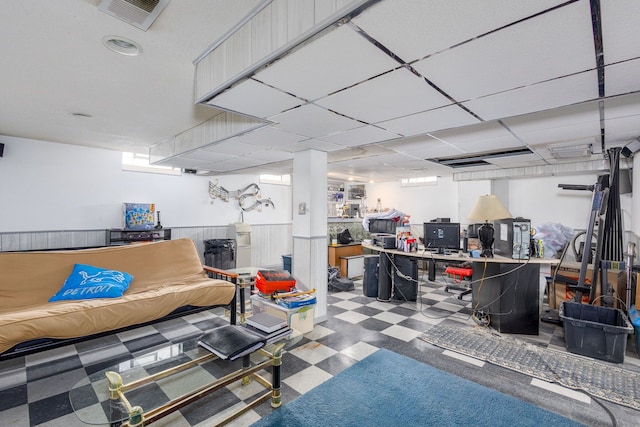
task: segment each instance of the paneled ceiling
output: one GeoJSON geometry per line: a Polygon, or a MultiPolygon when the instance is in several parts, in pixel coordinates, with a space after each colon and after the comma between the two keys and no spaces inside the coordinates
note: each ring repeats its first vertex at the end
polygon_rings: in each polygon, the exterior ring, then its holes
{"type": "MultiPolygon", "coordinates": [[[[5,102],[0,106],[0,134],[121,150],[141,152],[193,130],[222,113],[248,117],[256,123],[224,138],[208,138],[165,157],[159,163],[197,170],[202,174],[253,173],[291,173],[294,153],[311,148],[328,152],[330,178],[377,182],[417,176],[458,174],[467,172],[531,170],[531,174],[568,170],[565,164],[605,165],[609,148],[622,147],[640,136],[640,3],[634,0],[598,1],[559,1],[459,0],[437,1],[397,0],[359,1],[361,6],[291,47],[263,66],[252,68],[249,59],[246,73],[203,99],[194,99],[194,60],[213,43],[241,28],[240,22],[270,1],[172,1],[146,33],[97,10],[98,0],[59,0],[55,2],[24,1],[0,3],[5,41],[0,51],[13,65],[0,75],[5,102]],[[141,43],[145,53],[133,58],[118,56],[99,44],[105,34],[119,34],[141,43]],[[89,114],[92,118],[73,116],[74,111],[89,114]]],[[[305,0],[318,11],[322,3],[350,3],[337,0],[305,0]]]]}

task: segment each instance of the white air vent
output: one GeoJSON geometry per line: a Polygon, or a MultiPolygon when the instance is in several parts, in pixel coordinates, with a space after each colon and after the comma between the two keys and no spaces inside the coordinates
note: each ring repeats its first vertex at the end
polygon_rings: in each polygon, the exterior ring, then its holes
{"type": "Polygon", "coordinates": [[[107,13],[132,25],[145,31],[149,28],[169,2],[169,0],[102,0],[98,7],[100,11],[107,13]]]}

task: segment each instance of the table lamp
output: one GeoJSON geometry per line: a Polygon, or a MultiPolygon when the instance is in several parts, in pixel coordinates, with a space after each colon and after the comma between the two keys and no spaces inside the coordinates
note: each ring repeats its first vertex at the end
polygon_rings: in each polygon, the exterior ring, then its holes
{"type": "Polygon", "coordinates": [[[496,195],[482,195],[477,200],[471,211],[468,215],[468,219],[476,221],[485,221],[478,230],[478,235],[482,248],[481,257],[493,257],[492,247],[494,240],[494,229],[493,225],[490,221],[499,219],[510,218],[511,215],[501,202],[496,195]]]}

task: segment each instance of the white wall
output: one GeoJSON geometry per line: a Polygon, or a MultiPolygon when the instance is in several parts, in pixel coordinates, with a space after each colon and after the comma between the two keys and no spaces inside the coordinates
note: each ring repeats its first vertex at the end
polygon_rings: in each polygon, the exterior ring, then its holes
{"type": "Polygon", "coordinates": [[[366,204],[369,209],[375,209],[377,204],[377,198],[381,198],[382,208],[394,208],[412,217],[410,219],[411,224],[421,224],[437,217],[449,217],[453,221],[458,221],[458,208],[459,204],[458,189],[458,184],[453,182],[451,178],[440,178],[436,186],[401,187],[400,181],[372,184],[366,184],[366,204]]]}
{"type": "MultiPolygon", "coordinates": [[[[597,174],[590,174],[513,179],[506,181],[508,188],[508,196],[501,199],[512,215],[530,219],[533,227],[547,222],[558,223],[574,229],[587,229],[589,219],[592,193],[588,191],[566,190],[559,188],[557,184],[569,184],[592,185],[596,183],[597,174]]],[[[491,193],[494,189],[490,180],[453,182],[450,178],[441,178],[436,186],[402,188],[399,183],[366,184],[368,208],[376,208],[376,198],[381,197],[383,207],[395,208],[411,216],[411,223],[415,225],[439,217],[450,217],[452,221],[468,224],[467,214],[471,209],[478,196],[491,193]]],[[[631,195],[621,195],[622,218],[624,230],[631,230],[631,195]]]]}
{"type": "MultiPolygon", "coordinates": [[[[164,227],[176,227],[224,225],[241,220],[241,210],[236,200],[231,199],[227,204],[219,199],[212,200],[208,194],[208,184],[217,178],[189,175],[175,176],[121,171],[121,152],[3,136],[0,141],[5,143],[4,157],[0,158],[0,231],[75,230],[108,228],[123,226],[122,206],[124,202],[155,203],[164,227]]],[[[291,222],[291,186],[260,184],[257,175],[217,176],[220,185],[231,191],[236,190],[254,182],[259,184],[262,198],[271,198],[275,206],[244,213],[244,221],[251,224],[282,224],[291,222]]]]}

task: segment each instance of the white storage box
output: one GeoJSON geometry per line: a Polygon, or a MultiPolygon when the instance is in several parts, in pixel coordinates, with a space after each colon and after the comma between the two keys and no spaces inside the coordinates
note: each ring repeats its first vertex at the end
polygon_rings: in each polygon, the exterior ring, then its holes
{"type": "Polygon", "coordinates": [[[286,319],[290,327],[304,334],[312,331],[314,327],[314,314],[315,304],[288,309],[279,305],[274,302],[265,299],[257,295],[251,295],[251,300],[253,313],[267,312],[268,313],[281,318],[286,319]]]}

